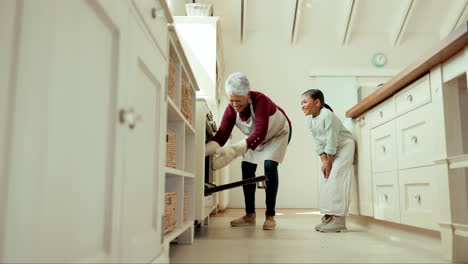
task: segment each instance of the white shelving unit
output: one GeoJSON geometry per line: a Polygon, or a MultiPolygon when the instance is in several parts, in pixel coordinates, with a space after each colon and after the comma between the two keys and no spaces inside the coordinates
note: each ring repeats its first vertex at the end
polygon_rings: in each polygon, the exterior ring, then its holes
{"type": "MultiPolygon", "coordinates": [[[[196,106],[197,117],[195,147],[197,153],[204,153],[206,137],[206,114],[211,111],[214,121],[219,120],[218,105],[218,100],[222,93],[220,88],[223,82],[224,68],[224,62],[220,18],[216,17],[174,16],[174,23],[177,33],[181,36],[182,46],[186,48],[188,61],[192,67],[196,78],[201,90],[197,95],[200,97],[197,101],[196,106]]],[[[196,161],[195,182],[196,184],[195,189],[196,193],[195,198],[195,220],[208,224],[210,214],[224,208],[229,199],[227,191],[213,194],[206,197],[204,195],[205,173],[205,157],[202,155],[193,155],[196,161]]],[[[213,183],[218,185],[228,183],[228,173],[225,169],[213,172],[212,178],[213,183]]]]}
{"type": "MultiPolygon", "coordinates": [[[[164,218],[175,217],[176,221],[175,227],[171,231],[164,230],[163,243],[166,249],[170,249],[170,243],[175,242],[182,244],[192,244],[194,235],[194,224],[195,204],[194,200],[195,194],[195,186],[194,182],[195,176],[195,143],[196,131],[194,127],[196,116],[195,100],[198,87],[179,40],[177,33],[173,30],[173,26],[169,24],[169,36],[168,41],[169,47],[168,60],[169,64],[168,79],[167,110],[167,130],[172,131],[175,135],[175,167],[169,167],[166,163],[165,174],[165,192],[175,192],[177,197],[175,207],[175,215],[165,215],[164,218]],[[186,203],[184,201],[184,195],[188,195],[186,203]]],[[[172,158],[169,154],[166,159],[172,158]]]]}

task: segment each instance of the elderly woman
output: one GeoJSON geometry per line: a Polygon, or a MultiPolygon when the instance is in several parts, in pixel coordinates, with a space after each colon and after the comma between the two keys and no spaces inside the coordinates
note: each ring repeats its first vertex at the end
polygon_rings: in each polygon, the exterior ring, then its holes
{"type": "MultiPolygon", "coordinates": [[[[250,90],[250,84],[245,74],[237,72],[230,75],[226,81],[225,88],[230,103],[226,108],[217,134],[206,145],[206,155],[216,154],[213,164],[213,169],[217,170],[225,166],[238,157],[243,155],[242,167],[242,176],[243,180],[255,177],[257,164],[263,162],[266,179],[266,219],[263,226],[264,231],[275,229],[276,223],[274,219],[276,199],[278,188],[278,164],[282,162],[286,153],[286,149],[291,137],[291,123],[283,110],[264,94],[250,90]],[[230,136],[234,125],[247,137],[234,145],[224,146],[230,136]]],[[[255,204],[256,185],[243,185],[246,215],[230,222],[231,226],[235,227],[256,225],[255,204]]]]}

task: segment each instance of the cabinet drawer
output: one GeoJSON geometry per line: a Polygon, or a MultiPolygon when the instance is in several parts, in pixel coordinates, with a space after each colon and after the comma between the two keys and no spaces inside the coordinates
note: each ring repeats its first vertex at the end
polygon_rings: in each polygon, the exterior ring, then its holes
{"type": "Polygon", "coordinates": [[[370,125],[371,127],[375,127],[388,121],[394,118],[395,116],[395,102],[394,97],[390,97],[392,98],[388,99],[372,110],[369,115],[370,117],[370,125]]]}
{"type": "Polygon", "coordinates": [[[392,171],[394,172],[376,173],[372,174],[373,188],[373,198],[374,218],[398,223],[400,223],[399,195],[398,184],[397,171],[392,171]]]}
{"type": "Polygon", "coordinates": [[[371,130],[371,144],[372,166],[372,172],[381,172],[397,170],[397,156],[396,145],[395,124],[395,120],[392,121],[371,130]]]}
{"type": "Polygon", "coordinates": [[[396,111],[398,115],[405,113],[420,106],[430,102],[431,101],[430,84],[429,77],[430,76],[426,75],[412,84],[396,95],[396,111]]]}
{"type": "Polygon", "coordinates": [[[434,158],[433,144],[434,140],[432,125],[432,108],[430,103],[424,106],[397,118],[396,121],[396,126],[398,146],[398,163],[400,169],[429,165],[433,164],[434,158]]]}
{"type": "Polygon", "coordinates": [[[424,167],[412,169],[400,170],[399,174],[400,194],[401,223],[414,226],[437,230],[434,208],[437,203],[435,199],[435,195],[433,167],[429,165],[428,167],[424,167]]]}
{"type": "Polygon", "coordinates": [[[131,0],[136,9],[139,15],[152,36],[152,37],[157,43],[163,53],[167,58],[168,50],[168,21],[162,6],[161,5],[160,0],[131,0]]]}

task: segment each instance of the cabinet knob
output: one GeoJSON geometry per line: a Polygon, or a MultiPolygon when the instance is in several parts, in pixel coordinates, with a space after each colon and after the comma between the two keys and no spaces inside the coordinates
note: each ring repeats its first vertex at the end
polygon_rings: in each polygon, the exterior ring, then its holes
{"type": "Polygon", "coordinates": [[[384,154],[386,151],[386,147],[385,146],[381,146],[381,149],[384,154]]]}
{"type": "Polygon", "coordinates": [[[156,19],[157,17],[157,9],[156,8],[152,8],[151,11],[151,15],[153,19],[156,19]]]}
{"type": "Polygon", "coordinates": [[[413,96],[410,94],[408,95],[407,96],[407,100],[410,102],[414,101],[413,100],[413,96]]]}
{"type": "Polygon", "coordinates": [[[421,200],[421,195],[417,194],[415,194],[414,197],[414,199],[418,201],[419,203],[421,200]]]}
{"type": "Polygon", "coordinates": [[[380,111],[378,112],[378,116],[382,118],[383,117],[383,113],[384,112],[380,111]]]}
{"type": "Polygon", "coordinates": [[[388,200],[388,195],[386,194],[384,194],[384,198],[387,202],[388,200]]]}
{"type": "Polygon", "coordinates": [[[142,119],[142,115],[135,112],[133,108],[129,108],[128,110],[122,109],[119,112],[119,122],[122,124],[128,124],[128,126],[130,129],[134,129],[136,125],[137,121],[141,121],[142,119]]]}
{"type": "Polygon", "coordinates": [[[411,139],[412,143],[415,144],[419,141],[418,140],[416,136],[412,136],[411,139]]]}

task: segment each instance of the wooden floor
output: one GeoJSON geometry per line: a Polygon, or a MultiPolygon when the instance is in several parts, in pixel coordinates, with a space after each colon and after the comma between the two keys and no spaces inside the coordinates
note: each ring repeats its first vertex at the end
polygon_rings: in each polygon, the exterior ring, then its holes
{"type": "Polygon", "coordinates": [[[185,245],[171,244],[170,253],[170,263],[450,263],[443,259],[440,252],[417,247],[417,243],[405,243],[387,240],[348,224],[348,233],[321,233],[314,230],[314,226],[319,223],[321,216],[318,212],[305,209],[277,209],[277,228],[272,231],[261,230],[264,219],[264,210],[257,209],[257,225],[248,227],[229,227],[229,221],[243,215],[243,209],[229,209],[210,218],[209,225],[195,229],[195,241],[193,245],[185,245]]]}

